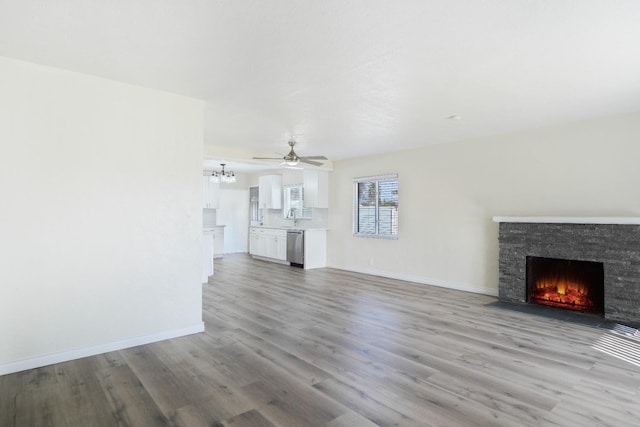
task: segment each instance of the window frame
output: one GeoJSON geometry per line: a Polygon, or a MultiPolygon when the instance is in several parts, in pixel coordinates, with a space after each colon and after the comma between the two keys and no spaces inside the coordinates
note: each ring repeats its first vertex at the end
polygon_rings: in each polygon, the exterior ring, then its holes
{"type": "Polygon", "coordinates": [[[359,237],[372,238],[391,239],[393,240],[398,239],[399,233],[398,218],[397,211],[399,207],[399,178],[397,173],[372,176],[358,177],[353,179],[353,213],[352,217],[353,221],[353,237],[359,237]],[[380,183],[387,181],[396,181],[396,205],[395,224],[391,224],[392,232],[394,228],[396,233],[380,233],[380,183]],[[359,196],[359,184],[368,182],[374,182],[376,186],[375,201],[375,233],[363,232],[359,229],[361,208],[359,196]]]}
{"type": "Polygon", "coordinates": [[[249,188],[250,200],[250,225],[257,225],[262,223],[262,219],[263,215],[262,210],[259,206],[259,186],[252,186],[249,188]]]}
{"type": "Polygon", "coordinates": [[[304,206],[304,184],[288,184],[283,186],[283,217],[286,219],[293,219],[287,216],[291,205],[290,189],[296,187],[300,188],[301,199],[302,209],[296,209],[296,220],[311,220],[313,212],[312,213],[312,208],[304,206]]]}

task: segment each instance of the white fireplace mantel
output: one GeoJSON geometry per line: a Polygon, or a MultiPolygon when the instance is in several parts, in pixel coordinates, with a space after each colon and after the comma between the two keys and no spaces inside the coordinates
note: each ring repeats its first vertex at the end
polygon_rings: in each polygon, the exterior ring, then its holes
{"type": "Polygon", "coordinates": [[[559,223],[582,224],[607,224],[640,225],[640,217],[549,217],[545,216],[519,217],[494,216],[492,221],[500,223],[504,222],[515,223],[559,223]]]}

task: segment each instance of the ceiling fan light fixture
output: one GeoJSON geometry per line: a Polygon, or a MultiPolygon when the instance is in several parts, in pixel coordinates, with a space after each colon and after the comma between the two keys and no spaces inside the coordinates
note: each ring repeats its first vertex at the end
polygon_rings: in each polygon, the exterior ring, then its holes
{"type": "Polygon", "coordinates": [[[288,145],[291,147],[289,153],[282,157],[253,157],[253,159],[262,160],[282,160],[281,166],[295,167],[302,163],[309,164],[315,166],[322,166],[322,162],[317,160],[329,160],[324,156],[298,156],[294,150],[294,147],[296,143],[294,139],[289,139],[288,145]]]}

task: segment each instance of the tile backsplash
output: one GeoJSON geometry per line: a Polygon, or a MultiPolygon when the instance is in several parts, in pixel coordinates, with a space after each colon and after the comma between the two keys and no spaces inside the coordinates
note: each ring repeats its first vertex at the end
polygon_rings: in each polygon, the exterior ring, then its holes
{"type": "MultiPolygon", "coordinates": [[[[318,208],[312,208],[312,219],[298,219],[298,225],[307,228],[315,227],[320,228],[326,228],[328,225],[328,209],[318,208]]],[[[279,227],[277,226],[289,226],[293,224],[293,220],[284,218],[282,209],[262,209],[263,219],[263,225],[279,227]]]]}
{"type": "MultiPolygon", "coordinates": [[[[261,209],[260,212],[262,216],[262,225],[275,226],[275,227],[284,226],[289,226],[293,225],[293,220],[284,218],[283,211],[280,209],[261,209]]],[[[298,225],[307,228],[313,227],[324,228],[328,227],[328,209],[316,208],[312,208],[312,219],[298,219],[298,225]]],[[[217,222],[216,209],[203,209],[203,228],[212,227],[218,225],[217,222]]],[[[260,225],[260,221],[254,224],[253,222],[249,225],[260,225]]]]}

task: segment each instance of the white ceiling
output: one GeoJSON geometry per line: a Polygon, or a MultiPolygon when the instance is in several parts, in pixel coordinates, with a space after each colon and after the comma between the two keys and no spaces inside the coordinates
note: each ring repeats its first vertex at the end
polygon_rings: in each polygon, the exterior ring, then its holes
{"type": "Polygon", "coordinates": [[[275,161],[271,163],[265,162],[260,162],[244,161],[244,162],[215,159],[205,159],[203,162],[203,170],[208,172],[217,171],[221,171],[223,163],[225,166],[225,171],[231,171],[235,173],[244,173],[251,174],[263,172],[269,170],[282,170],[286,166],[281,165],[282,161],[275,161]]]}
{"type": "Polygon", "coordinates": [[[325,155],[333,160],[495,134],[620,113],[640,110],[640,1],[634,0],[347,0],[189,0],[88,1],[84,0],[0,0],[0,55],[12,57],[207,100],[205,144],[238,148],[261,154],[286,153],[288,137],[296,136],[298,155],[325,155]],[[461,115],[461,120],[446,120],[450,115],[461,115]]]}

